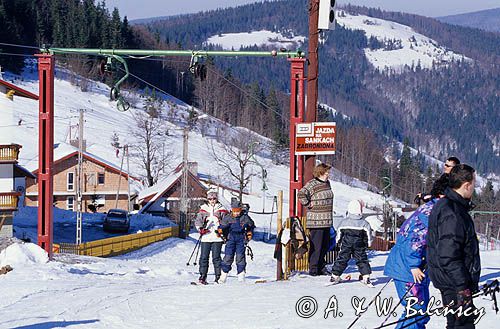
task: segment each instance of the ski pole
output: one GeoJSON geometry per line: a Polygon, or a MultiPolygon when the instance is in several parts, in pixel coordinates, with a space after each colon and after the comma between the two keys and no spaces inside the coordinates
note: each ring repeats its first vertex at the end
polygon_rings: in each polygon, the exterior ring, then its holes
{"type": "Polygon", "coordinates": [[[348,329],[352,328],[354,325],[359,319],[366,311],[374,302],[377,297],[380,296],[381,293],[389,283],[393,281],[392,277],[388,282],[385,283],[385,284],[379,291],[375,296],[369,303],[365,311],[365,312],[361,313],[360,312],[354,320],[347,328],[348,329]]]}
{"type": "MultiPolygon", "coordinates": [[[[400,304],[401,304],[403,300],[415,285],[416,283],[417,282],[413,282],[409,288],[408,288],[404,294],[399,300],[395,307],[389,313],[385,319],[380,325],[381,326],[385,324],[386,322],[391,316],[395,311],[400,304]]],[[[428,268],[424,268],[423,273],[425,273],[427,269],[428,268]]]]}
{"type": "Polygon", "coordinates": [[[196,266],[197,264],[198,257],[199,253],[199,251],[201,248],[201,236],[200,238],[200,244],[199,242],[198,247],[196,251],[195,258],[193,265],[196,266]]]}
{"type": "Polygon", "coordinates": [[[198,246],[201,240],[201,234],[195,245],[187,263],[186,262],[186,266],[189,266],[190,264],[190,262],[194,253],[198,246]]]}
{"type": "MultiPolygon", "coordinates": [[[[483,295],[488,296],[486,295],[491,295],[495,304],[496,297],[495,293],[500,291],[500,286],[498,280],[494,280],[489,284],[485,284],[481,290],[476,293],[472,295],[472,299],[476,298],[483,295]]],[[[400,328],[405,328],[425,318],[431,316],[427,314],[417,314],[395,321],[379,326],[373,329],[378,329],[386,327],[413,319],[417,318],[417,317],[421,316],[422,317],[407,324],[400,328]]],[[[454,302],[452,300],[448,305],[437,308],[434,310],[441,310],[452,306],[454,302]]]]}
{"type": "Polygon", "coordinates": [[[401,304],[403,300],[411,289],[414,287],[415,283],[413,283],[406,291],[402,297],[401,297],[396,305],[389,313],[382,323],[381,322],[380,326],[384,325],[391,316],[395,311],[400,304],[401,304]]]}

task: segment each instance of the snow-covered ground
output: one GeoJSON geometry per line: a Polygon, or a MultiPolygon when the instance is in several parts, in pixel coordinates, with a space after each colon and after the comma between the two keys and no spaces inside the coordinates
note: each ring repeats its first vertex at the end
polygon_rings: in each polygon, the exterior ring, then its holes
{"type": "MultiPolygon", "coordinates": [[[[34,244],[15,244],[0,252],[0,267],[10,264],[14,270],[4,275],[0,275],[0,328],[47,328],[65,327],[78,328],[290,328],[346,328],[355,317],[351,302],[353,296],[366,297],[365,307],[388,280],[382,273],[387,253],[373,252],[370,257],[376,289],[369,289],[357,282],[352,281],[336,286],[325,287],[328,277],[308,277],[294,276],[288,281],[275,283],[276,262],[272,257],[275,245],[256,241],[250,243],[255,256],[253,261],[247,259],[247,279],[245,283],[238,282],[233,269],[226,283],[222,285],[192,286],[190,282],[198,279],[197,267],[186,265],[198,235],[192,235],[186,240],[174,238],[159,242],[127,255],[113,258],[97,258],[81,256],[57,255],[54,261],[47,262],[47,258],[43,251],[34,244]],[[317,302],[318,310],[311,318],[301,318],[296,313],[296,303],[304,296],[313,297],[317,302]],[[333,318],[330,312],[325,320],[324,312],[332,296],[336,297],[342,317],[333,318]],[[256,280],[267,280],[267,283],[255,283],[256,280]]],[[[482,281],[500,277],[500,251],[482,252],[482,281]]],[[[492,301],[480,298],[476,300],[477,307],[484,307],[486,313],[476,328],[495,328],[499,318],[491,308],[492,301]]],[[[377,316],[373,304],[353,328],[374,328],[384,320],[377,316]]],[[[427,328],[445,328],[445,319],[434,315],[427,328]]],[[[397,297],[394,286],[390,283],[381,293],[382,298],[397,297]]],[[[352,263],[346,272],[358,275],[352,263]]],[[[439,293],[432,287],[431,294],[439,298],[439,293]]],[[[213,281],[213,275],[209,275],[209,281],[213,281]]]]}
{"type": "Polygon", "coordinates": [[[247,33],[226,33],[212,36],[207,39],[206,44],[213,44],[221,46],[224,49],[233,49],[237,50],[246,46],[260,46],[265,45],[272,46],[278,49],[283,47],[289,50],[295,50],[300,47],[300,45],[304,43],[306,38],[302,36],[285,37],[280,33],[263,30],[258,31],[251,31],[247,33]]]}
{"type": "Polygon", "coordinates": [[[363,30],[368,38],[373,37],[382,42],[389,40],[395,40],[399,42],[401,48],[392,50],[378,49],[375,50],[365,49],[365,55],[372,65],[382,70],[386,67],[391,68],[400,69],[406,65],[410,66],[419,64],[423,68],[431,68],[433,64],[441,65],[451,61],[468,59],[464,56],[453,52],[441,46],[434,40],[414,31],[411,27],[394,22],[362,15],[352,15],[346,14],[345,17],[339,17],[338,23],[346,28],[354,30],[363,30]]]}
{"type": "MultiPolygon", "coordinates": [[[[398,49],[365,49],[365,54],[369,62],[376,68],[383,70],[387,68],[395,69],[396,73],[406,66],[410,67],[419,65],[423,68],[432,68],[433,62],[437,65],[443,65],[451,61],[470,60],[463,55],[455,53],[439,45],[436,41],[417,32],[408,26],[391,21],[371,17],[363,15],[352,15],[340,10],[336,15],[338,24],[348,29],[365,31],[367,39],[374,37],[381,42],[386,44],[389,40],[398,44],[398,49]]],[[[290,50],[294,50],[300,47],[306,40],[305,36],[286,37],[282,33],[262,30],[237,33],[225,33],[209,37],[205,43],[221,45],[223,49],[238,49],[245,46],[271,46],[277,48],[283,47],[290,50]]],[[[328,37],[328,31],[325,36],[328,37]]]]}

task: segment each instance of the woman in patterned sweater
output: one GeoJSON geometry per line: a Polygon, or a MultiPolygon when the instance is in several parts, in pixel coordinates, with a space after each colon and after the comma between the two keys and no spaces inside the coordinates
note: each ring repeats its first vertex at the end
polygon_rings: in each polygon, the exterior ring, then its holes
{"type": "Polygon", "coordinates": [[[309,230],[311,244],[309,254],[309,274],[313,276],[327,274],[324,270],[325,263],[324,259],[328,249],[330,236],[329,232],[333,219],[332,215],[333,209],[333,192],[330,185],[329,179],[329,173],[331,166],[321,163],[314,168],[313,174],[314,178],[305,184],[303,188],[298,193],[298,198],[301,204],[307,208],[306,220],[306,225],[309,230]]]}

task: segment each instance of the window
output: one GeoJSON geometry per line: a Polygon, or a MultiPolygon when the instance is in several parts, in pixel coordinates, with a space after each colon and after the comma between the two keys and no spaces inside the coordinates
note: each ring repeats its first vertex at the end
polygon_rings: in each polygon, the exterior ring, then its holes
{"type": "Polygon", "coordinates": [[[74,209],[74,198],[73,196],[69,196],[68,198],[67,196],[67,210],[69,210],[73,211],[74,209]]]}
{"type": "Polygon", "coordinates": [[[95,172],[93,173],[88,173],[87,176],[87,182],[89,186],[96,186],[97,184],[96,178],[96,174],[95,172]]]}
{"type": "Polygon", "coordinates": [[[103,173],[99,173],[98,176],[98,184],[103,185],[105,182],[105,174],[103,173]]]}
{"type": "Polygon", "coordinates": [[[74,189],[74,172],[68,172],[67,175],[67,190],[69,191],[73,191],[74,189]]]}

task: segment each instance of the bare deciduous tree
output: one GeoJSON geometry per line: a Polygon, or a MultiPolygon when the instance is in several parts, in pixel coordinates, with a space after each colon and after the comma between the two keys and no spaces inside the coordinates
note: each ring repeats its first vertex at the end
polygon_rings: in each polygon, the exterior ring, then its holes
{"type": "Polygon", "coordinates": [[[130,132],[136,142],[131,146],[131,157],[143,170],[142,177],[148,186],[154,185],[158,180],[159,175],[163,172],[168,165],[172,157],[172,153],[166,150],[171,149],[165,147],[165,143],[168,133],[165,122],[160,115],[160,111],[163,104],[162,101],[151,95],[146,101],[144,111],[139,111],[134,114],[134,126],[130,128],[130,132]]]}
{"type": "Polygon", "coordinates": [[[211,155],[213,159],[230,177],[231,181],[236,180],[238,187],[238,196],[240,201],[242,201],[242,195],[249,182],[251,177],[255,175],[247,168],[250,164],[255,163],[253,156],[260,151],[262,147],[261,144],[254,133],[250,131],[240,132],[235,133],[232,129],[229,134],[221,136],[221,147],[217,149],[213,142],[211,144],[211,155]]]}

